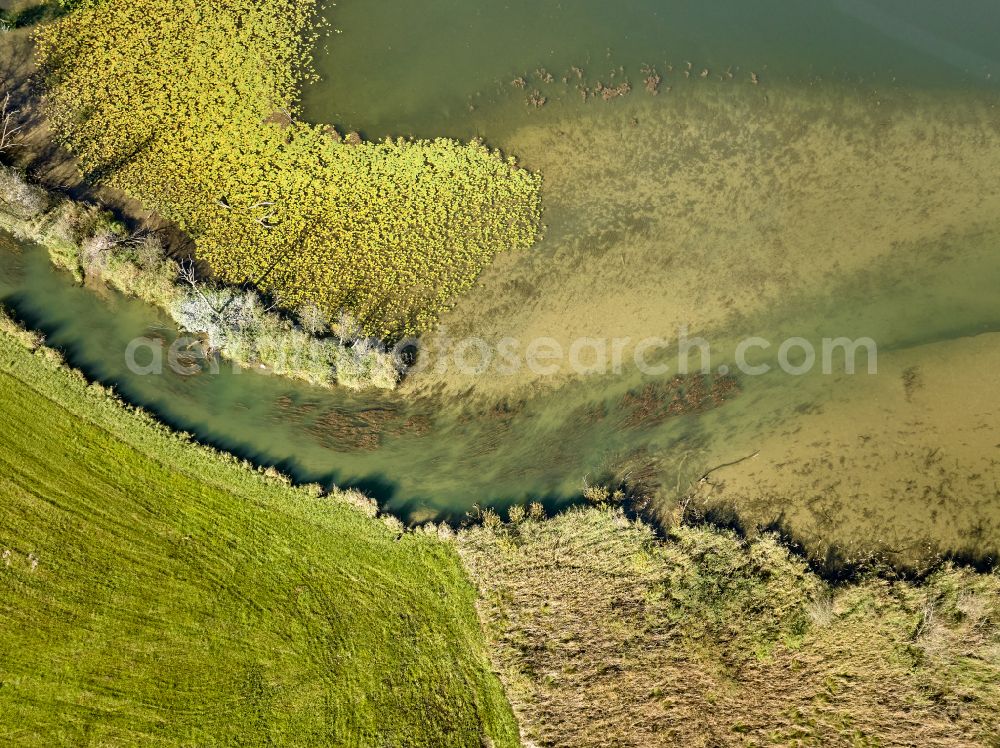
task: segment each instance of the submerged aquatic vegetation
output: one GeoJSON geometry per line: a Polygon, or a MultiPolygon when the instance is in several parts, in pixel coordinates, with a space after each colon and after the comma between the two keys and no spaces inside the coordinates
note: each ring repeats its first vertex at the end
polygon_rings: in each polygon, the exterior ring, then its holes
{"type": "Polygon", "coordinates": [[[195,238],[199,254],[223,281],[254,284],[290,310],[311,302],[332,317],[341,309],[350,310],[369,334],[387,337],[426,330],[461,291],[469,287],[498,251],[531,246],[539,224],[539,178],[479,142],[385,140],[377,143],[334,137],[330,128],[305,124],[295,119],[296,87],[308,70],[314,0],[283,0],[264,4],[241,0],[225,0],[208,10],[189,0],[108,0],[79,9],[38,31],[38,58],[48,85],[47,114],[65,144],[77,155],[88,180],[117,187],[180,225],[195,238]]]}

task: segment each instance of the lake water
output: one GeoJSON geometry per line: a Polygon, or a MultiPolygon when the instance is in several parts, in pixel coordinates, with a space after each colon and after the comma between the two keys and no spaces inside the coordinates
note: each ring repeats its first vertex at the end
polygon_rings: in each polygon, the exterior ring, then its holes
{"type": "Polygon", "coordinates": [[[685,400],[671,409],[676,390],[626,364],[620,374],[579,376],[563,366],[550,376],[429,370],[411,377],[398,395],[362,395],[320,390],[223,365],[219,374],[136,376],[125,367],[124,348],[136,336],[175,337],[167,321],[137,302],[75,286],[36,249],[0,251],[0,301],[62,348],[72,363],[198,438],[306,480],[360,486],[407,519],[460,518],[476,506],[502,507],[540,498],[553,508],[578,499],[585,482],[618,481],[656,497],[651,509],[667,513],[679,495],[704,508],[734,506],[748,525],[780,523],[820,554],[835,546],[848,556],[881,547],[905,561],[948,551],[980,555],[996,549],[1000,538],[1000,299],[1000,127],[996,111],[1000,10],[987,2],[963,4],[960,12],[933,2],[725,3],[648,2],[364,3],[347,0],[329,9],[334,32],[316,52],[321,81],[304,90],[305,116],[372,137],[387,135],[482,137],[544,174],[545,237],[533,251],[501,256],[441,324],[453,339],[552,338],[567,349],[578,339],[674,337],[681,326],[711,342],[713,375],[734,364],[736,346],[750,335],[773,343],[753,360],[773,366],[764,376],[738,376],[738,390],[700,394],[686,382],[685,400]],[[877,341],[879,373],[787,375],[775,365],[780,341],[842,336],[877,341]],[[607,98],[595,88],[612,89],[628,80],[630,93],[607,98]],[[644,79],[660,77],[655,96],[644,79]]]}
{"type": "Polygon", "coordinates": [[[521,75],[534,85],[533,72],[541,67],[554,76],[553,83],[537,85],[545,94],[559,85],[563,76],[576,79],[571,67],[582,69],[591,82],[623,67],[634,83],[641,81],[640,66],[652,65],[666,78],[669,64],[681,75],[690,61],[695,77],[706,67],[712,76],[730,71],[743,82],[755,71],[762,80],[805,85],[821,80],[867,86],[990,87],[1000,80],[1000,53],[996,40],[1000,25],[1000,8],[987,0],[970,0],[957,8],[929,0],[831,0],[827,2],[784,0],[694,2],[690,0],[508,0],[494,3],[441,0],[408,3],[395,0],[343,0],[326,8],[330,33],[318,46],[315,65],[321,81],[305,88],[303,102],[307,118],[358,130],[372,139],[390,135],[481,137],[499,143],[518,122],[511,112],[497,118],[496,106],[511,93],[509,82],[521,75]],[[468,106],[488,109],[487,116],[476,116],[468,106]]]}

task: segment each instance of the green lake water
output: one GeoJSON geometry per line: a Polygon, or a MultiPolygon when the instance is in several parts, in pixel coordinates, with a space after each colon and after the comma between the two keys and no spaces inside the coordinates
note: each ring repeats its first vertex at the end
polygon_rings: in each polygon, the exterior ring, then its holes
{"type": "Polygon", "coordinates": [[[392,135],[474,137],[500,143],[519,118],[495,105],[509,98],[511,80],[544,67],[559,83],[573,65],[595,80],[622,66],[635,83],[641,65],[654,65],[662,74],[669,63],[679,72],[689,61],[695,74],[706,68],[717,74],[730,70],[746,79],[752,70],[763,78],[807,84],[818,79],[874,86],[989,87],[1000,81],[1000,8],[987,0],[970,0],[957,7],[928,0],[781,0],[696,2],[689,0],[513,0],[491,3],[444,0],[417,2],[343,0],[325,10],[331,31],[318,45],[315,64],[320,81],[304,88],[303,103],[307,118],[359,131],[372,139],[392,135]],[[469,112],[470,105],[488,112],[469,112]]]}
{"type": "MultiPolygon", "coordinates": [[[[920,101],[944,92],[979,114],[994,105],[1000,72],[1000,8],[987,2],[966,2],[959,11],[934,2],[841,0],[837,2],[598,2],[415,3],[345,0],[328,10],[333,33],[320,42],[315,63],[322,80],[303,91],[305,116],[374,138],[390,135],[482,137],[537,166],[547,161],[546,136],[584,139],[606,127],[609,140],[633,123],[640,141],[666,142],[684,118],[670,101],[718,112],[805,100],[801,123],[790,103],[780,127],[798,133],[817,117],[825,95],[896,107],[919,123],[920,101]],[[582,101],[578,88],[627,80],[635,90],[621,102],[582,101]],[[644,93],[642,65],[654,66],[663,79],[658,97],[644,93]],[[533,88],[548,100],[540,110],[524,102],[533,88]],[[525,76],[524,90],[509,82],[525,76]]],[[[68,276],[51,269],[42,250],[0,245],[0,302],[64,351],[71,363],[181,430],[263,465],[276,465],[298,480],[358,486],[407,519],[460,518],[476,506],[502,507],[540,498],[552,508],[577,500],[584,482],[641,473],[665,500],[682,493],[710,467],[743,456],[849,386],[842,377],[769,375],[742,380],[740,396],[708,412],[637,423],[627,397],[650,382],[629,367],[619,376],[590,377],[551,388],[532,385],[481,398],[411,382],[418,395],[364,395],[322,390],[222,364],[218,374],[137,376],[124,365],[127,342],[143,335],[170,342],[177,334],[165,318],[136,301],[74,285],[68,276]]],[[[955,224],[921,244],[910,237],[866,263],[834,263],[814,284],[796,283],[764,305],[734,302],[738,311],[693,332],[712,336],[714,367],[732,364],[734,347],[743,336],[873,337],[883,357],[1000,332],[1000,214],[992,224],[983,203],[971,197],[952,211],[955,224]]],[[[545,173],[547,234],[536,250],[502,264],[463,300],[469,310],[491,294],[524,320],[537,305],[543,277],[565,274],[567,286],[585,293],[592,284],[580,269],[598,254],[640,262],[636,294],[659,282],[664,299],[672,295],[671,236],[648,230],[670,186],[663,146],[647,153],[629,144],[627,168],[607,167],[585,147],[562,179],[545,173]],[[575,193],[576,166],[588,190],[621,199],[628,215],[590,205],[575,193]],[[503,275],[521,279],[507,288],[503,275]]],[[[739,291],[739,278],[688,282],[682,291],[708,298],[739,291]]],[[[768,232],[799,225],[777,205],[767,207],[768,232]]],[[[977,551],[995,544],[1000,518],[998,501],[977,551]]],[[[652,311],[647,328],[673,329],[677,314],[652,311]]],[[[841,532],[868,535],[861,510],[844,520],[841,532]]],[[[900,210],[900,205],[873,195],[874,213],[900,210]]],[[[935,537],[934,526],[908,517],[916,535],[935,537]]],[[[970,394],[992,407],[1000,396],[988,389],[970,394]]],[[[952,190],[944,182],[914,185],[913,191],[952,190]]],[[[449,325],[470,320],[460,303],[449,325]]],[[[774,136],[755,134],[760,143],[782,142],[777,128],[774,136]]],[[[737,221],[724,231],[755,231],[737,221]]],[[[579,315],[570,298],[562,317],[579,315]]],[[[792,257],[800,269],[809,264],[806,254],[792,257]]],[[[849,142],[852,123],[838,121],[849,142]]],[[[865,174],[843,175],[863,186],[865,174]]],[[[955,506],[955,515],[983,510],[955,506]]],[[[767,158],[759,168],[780,172],[767,158]]],[[[775,362],[773,350],[756,360],[775,362]]]]}

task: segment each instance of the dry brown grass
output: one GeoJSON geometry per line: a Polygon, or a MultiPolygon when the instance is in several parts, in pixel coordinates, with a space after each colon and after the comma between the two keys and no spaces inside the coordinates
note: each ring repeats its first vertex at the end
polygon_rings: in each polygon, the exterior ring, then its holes
{"type": "Polygon", "coordinates": [[[891,745],[949,746],[995,744],[1000,740],[1000,578],[947,567],[920,585],[876,579],[832,589],[768,535],[748,544],[731,535],[700,528],[677,528],[664,543],[645,525],[628,521],[618,510],[588,509],[550,519],[462,532],[460,550],[481,592],[480,610],[493,642],[494,665],[501,673],[528,745],[547,746],[891,745]]]}

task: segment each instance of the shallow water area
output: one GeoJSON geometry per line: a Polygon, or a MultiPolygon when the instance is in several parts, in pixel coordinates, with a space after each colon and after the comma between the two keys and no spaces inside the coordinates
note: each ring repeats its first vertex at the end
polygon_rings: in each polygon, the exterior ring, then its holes
{"type": "MultiPolygon", "coordinates": [[[[451,340],[553,339],[567,350],[578,338],[626,339],[621,373],[582,375],[564,364],[544,377],[523,366],[511,375],[432,368],[414,375],[392,396],[320,390],[223,364],[193,376],[138,376],[125,365],[125,348],[138,337],[174,341],[177,331],[157,312],[113,293],[77,286],[50,267],[42,249],[0,247],[0,301],[65,352],[70,362],[195,437],[304,480],[362,487],[409,521],[476,516],[476,508],[544,500],[551,510],[579,499],[585,483],[614,482],[655,499],[649,509],[666,517],[679,497],[700,510],[732,506],[749,527],[779,523],[819,555],[835,549],[847,558],[879,548],[906,562],[947,550],[981,556],[1000,546],[1000,427],[996,353],[1000,330],[1000,133],[993,56],[1000,15],[991,5],[970,3],[961,14],[937,4],[845,1],[817,7],[800,3],[599,3],[415,4],[347,1],[331,8],[330,54],[316,60],[323,80],[304,91],[306,116],[373,137],[390,134],[481,136],[544,175],[545,234],[533,251],[502,255],[440,323],[451,340]],[[777,348],[791,336],[813,343],[840,336],[877,342],[878,374],[836,372],[789,375],[777,367],[777,348]],[[675,341],[681,328],[711,343],[710,379],[671,383],[677,368],[651,378],[632,363],[637,342],[652,335],[675,341]],[[758,377],[739,374],[734,351],[750,335],[772,342],[752,357],[772,370],[758,377]],[[736,375],[736,389],[721,389],[720,365],[736,375]],[[628,80],[628,94],[604,96],[628,80]]],[[[441,353],[439,334],[424,340],[429,354],[441,353]]]]}
{"type": "MultiPolygon", "coordinates": [[[[704,415],[621,438],[586,426],[605,451],[586,468],[626,475],[640,463],[662,492],[664,511],[703,471],[747,452],[762,456],[723,471],[697,499],[745,510],[747,526],[779,521],[816,548],[872,546],[871,527],[884,530],[873,544],[919,557],[935,546],[974,552],[996,545],[997,490],[987,477],[997,472],[989,441],[998,435],[987,417],[974,448],[954,430],[998,403],[987,356],[1000,320],[996,166],[1000,148],[996,124],[997,9],[982,3],[947,9],[935,3],[852,0],[824,4],[639,2],[613,4],[398,5],[341,3],[329,13],[334,26],[365,32],[333,36],[318,59],[322,81],[305,90],[306,114],[376,137],[386,134],[481,136],[545,175],[546,236],[533,253],[501,256],[442,324],[450,341],[554,338],[566,349],[585,336],[604,341],[691,332],[711,339],[714,361],[729,365],[739,340],[758,335],[778,343],[791,336],[876,339],[882,367],[877,378],[779,375],[741,382],[742,397],[704,415]],[[956,350],[958,372],[939,381],[963,382],[965,409],[925,408],[905,439],[885,433],[886,399],[903,395],[901,372],[941,371],[941,350],[956,350]],[[893,458],[904,441],[908,450],[947,451],[958,473],[941,492],[947,520],[915,486],[934,471],[893,458]],[[769,464],[767,454],[807,430],[841,436],[836,457],[820,468],[805,450],[769,464]],[[754,467],[752,487],[737,479],[754,467]],[[819,477],[791,480],[781,472],[819,477]]],[[[644,384],[637,372],[580,378],[565,362],[554,375],[440,372],[416,375],[407,390],[489,400],[547,397],[551,412],[591,411],[644,384]]],[[[889,407],[893,418],[907,419],[914,395],[889,407]]]]}

